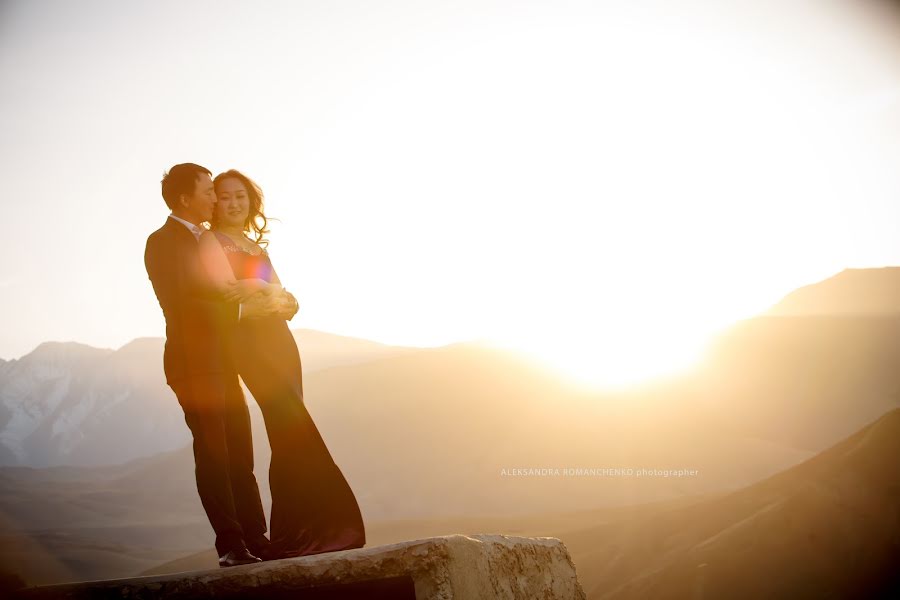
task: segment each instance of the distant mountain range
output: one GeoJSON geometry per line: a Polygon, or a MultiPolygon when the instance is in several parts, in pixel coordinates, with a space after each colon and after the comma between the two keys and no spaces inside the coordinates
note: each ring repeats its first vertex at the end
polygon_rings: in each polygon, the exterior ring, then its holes
{"type": "MultiPolygon", "coordinates": [[[[824,430],[816,423],[813,431],[788,442],[813,451],[884,411],[897,399],[881,402],[868,396],[900,395],[900,384],[894,390],[883,387],[883,370],[893,368],[900,338],[894,316],[900,315],[900,267],[877,269],[848,269],[827,280],[792,292],[764,315],[739,323],[720,340],[710,358],[715,364],[702,383],[713,389],[694,391],[707,400],[724,392],[718,386],[724,382],[728,393],[752,394],[758,398],[742,402],[758,411],[762,405],[778,402],[793,406],[797,401],[811,401],[823,409],[818,393],[843,397],[849,389],[860,391],[859,385],[876,388],[865,395],[873,410],[861,410],[857,419],[836,431],[824,430]],[[852,369],[852,378],[822,391],[805,385],[807,379],[839,377],[852,369]],[[836,372],[831,368],[837,360],[841,368],[836,372]]],[[[171,390],[166,386],[161,366],[163,338],[140,338],[114,351],[72,343],[47,342],[19,360],[0,361],[0,466],[94,466],[114,464],[182,447],[191,440],[171,390]]],[[[388,346],[365,340],[309,330],[295,332],[306,374],[417,350],[388,346]]],[[[762,433],[766,436],[779,435],[777,430],[762,433]]]]}
{"type": "MultiPolygon", "coordinates": [[[[803,314],[778,314],[783,308],[738,323],[716,341],[702,365],[673,379],[613,394],[588,392],[522,356],[467,343],[429,349],[396,348],[304,330],[296,332],[303,357],[306,402],[333,455],[359,498],[365,520],[381,532],[407,530],[402,523],[450,523],[454,518],[507,523],[541,513],[550,517],[572,511],[618,512],[613,507],[711,497],[738,490],[800,463],[900,406],[900,313],[867,310],[871,303],[861,291],[858,311],[851,306],[853,278],[844,273],[804,291],[802,303],[791,294],[783,301],[803,314]],[[691,476],[565,475],[567,468],[682,469],[697,471],[691,476]],[[845,300],[840,315],[822,312],[836,292],[845,300]],[[561,469],[561,474],[527,474],[534,468],[561,469]]],[[[161,378],[162,340],[139,340],[115,352],[76,345],[45,344],[23,359],[0,363],[0,441],[6,448],[6,467],[0,468],[0,559],[33,582],[129,575],[210,546],[212,534],[196,495],[188,434],[179,406],[161,378]]],[[[257,474],[267,507],[268,450],[263,422],[254,411],[257,474]]],[[[862,278],[895,277],[897,269],[874,269],[862,278]]]]}
{"type": "MultiPolygon", "coordinates": [[[[190,442],[190,435],[174,394],[166,384],[162,368],[163,338],[140,338],[116,350],[98,349],[76,343],[46,342],[21,359],[0,363],[0,465],[35,466],[92,466],[114,464],[179,448],[190,442]]],[[[365,340],[308,330],[296,330],[294,334],[300,348],[305,373],[405,352],[406,348],[388,346],[365,340]]]]}
{"type": "Polygon", "coordinates": [[[737,323],[712,345],[706,361],[690,385],[699,410],[715,418],[723,430],[753,431],[758,437],[817,452],[900,404],[900,275],[900,267],[875,269],[848,269],[829,279],[791,293],[763,315],[737,323]]]}

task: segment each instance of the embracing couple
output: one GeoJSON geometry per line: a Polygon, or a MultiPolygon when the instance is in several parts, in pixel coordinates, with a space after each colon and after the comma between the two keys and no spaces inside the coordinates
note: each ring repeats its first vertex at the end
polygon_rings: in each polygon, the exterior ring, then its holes
{"type": "Polygon", "coordinates": [[[162,179],[162,195],[170,211],[165,224],[147,238],[144,263],[167,324],[163,366],[167,382],[175,393],[193,437],[196,481],[200,499],[214,531],[220,566],[226,567],[268,560],[362,547],[366,544],[364,526],[356,498],[329,451],[304,404],[300,355],[287,323],[299,309],[296,299],[283,288],[268,256],[262,191],[252,180],[234,169],[215,176],[203,166],[187,163],[173,166],[162,179]],[[269,474],[272,501],[270,539],[255,474],[249,413],[239,376],[261,408],[272,453],[269,474]]]}

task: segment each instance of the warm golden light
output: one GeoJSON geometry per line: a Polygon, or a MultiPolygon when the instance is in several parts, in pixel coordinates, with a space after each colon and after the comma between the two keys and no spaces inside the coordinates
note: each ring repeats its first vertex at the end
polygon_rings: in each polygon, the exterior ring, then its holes
{"type": "Polygon", "coordinates": [[[619,321],[609,320],[602,328],[594,329],[593,337],[585,337],[586,330],[574,328],[567,334],[565,330],[545,334],[544,338],[520,339],[515,342],[496,342],[496,345],[521,352],[562,374],[578,385],[590,390],[615,390],[651,382],[655,379],[677,374],[691,369],[702,359],[714,327],[694,328],[689,325],[654,323],[651,327],[622,317],[619,321]]]}
{"type": "Polygon", "coordinates": [[[663,340],[637,346],[624,345],[618,349],[610,347],[599,347],[573,340],[571,344],[550,350],[541,348],[529,351],[535,356],[583,385],[599,389],[614,389],[647,382],[659,377],[675,374],[690,368],[700,359],[702,345],[695,343],[696,347],[674,340],[667,342],[663,340]]]}

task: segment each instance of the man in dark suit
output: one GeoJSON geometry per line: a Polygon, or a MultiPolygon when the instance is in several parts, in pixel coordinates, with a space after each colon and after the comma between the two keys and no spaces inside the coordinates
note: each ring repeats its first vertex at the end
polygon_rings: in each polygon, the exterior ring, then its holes
{"type": "Polygon", "coordinates": [[[163,226],[148,237],[145,252],[145,266],[166,320],[164,367],[167,383],[173,390],[184,412],[186,422],[193,435],[196,481],[200,498],[216,536],[215,545],[223,567],[260,562],[270,541],[264,536],[267,526],[254,473],[252,440],[249,413],[230,350],[234,330],[240,317],[238,304],[225,301],[203,272],[198,249],[198,239],[204,228],[199,224],[211,220],[216,198],[210,171],[192,162],[173,166],[162,180],[162,195],[171,212],[163,226]]]}

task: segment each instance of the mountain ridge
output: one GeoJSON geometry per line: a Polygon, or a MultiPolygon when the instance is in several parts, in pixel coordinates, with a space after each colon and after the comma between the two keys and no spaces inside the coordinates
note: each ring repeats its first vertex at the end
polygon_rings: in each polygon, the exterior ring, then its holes
{"type": "Polygon", "coordinates": [[[869,314],[900,314],[900,267],[887,266],[878,268],[848,268],[824,280],[797,288],[789,293],[764,313],[773,316],[800,316],[806,314],[858,315],[869,314]]]}

